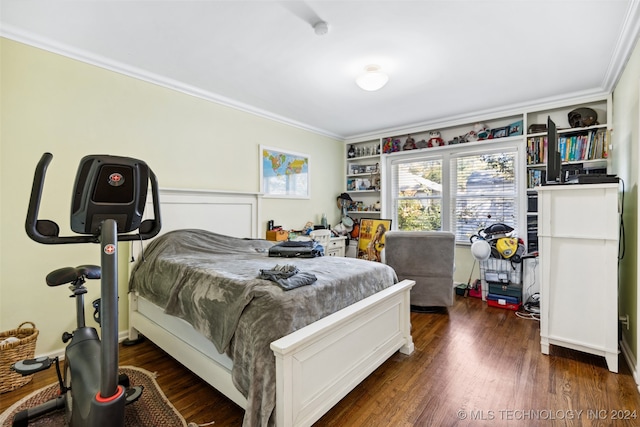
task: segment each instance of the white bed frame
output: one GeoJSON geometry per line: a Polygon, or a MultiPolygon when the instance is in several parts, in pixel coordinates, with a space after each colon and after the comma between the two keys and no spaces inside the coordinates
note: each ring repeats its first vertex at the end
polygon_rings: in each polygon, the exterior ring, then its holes
{"type": "MultiPolygon", "coordinates": [[[[276,361],[276,426],[310,426],[399,349],[403,354],[412,354],[414,346],[410,332],[410,304],[409,293],[415,282],[406,280],[271,343],[276,361]]],[[[220,355],[212,344],[183,320],[167,315],[158,307],[131,292],[129,303],[129,337],[134,340],[140,332],[204,380],[240,406],[246,408],[246,400],[233,384],[231,378],[231,360],[225,355],[220,355]]],[[[163,189],[160,193],[163,232],[183,228],[201,228],[237,237],[258,237],[258,224],[261,198],[259,194],[190,190],[163,189]]],[[[153,212],[149,205],[145,211],[153,212]]]]}

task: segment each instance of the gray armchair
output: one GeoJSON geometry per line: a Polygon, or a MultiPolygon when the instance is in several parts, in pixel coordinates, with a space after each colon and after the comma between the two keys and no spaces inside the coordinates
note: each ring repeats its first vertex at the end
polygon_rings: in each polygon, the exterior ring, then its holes
{"type": "Polygon", "coordinates": [[[411,291],[411,310],[419,312],[429,312],[442,310],[442,307],[453,306],[454,292],[453,280],[454,266],[455,238],[453,233],[436,231],[388,231],[385,235],[385,262],[394,269],[400,280],[407,279],[415,280],[416,284],[411,291]]]}

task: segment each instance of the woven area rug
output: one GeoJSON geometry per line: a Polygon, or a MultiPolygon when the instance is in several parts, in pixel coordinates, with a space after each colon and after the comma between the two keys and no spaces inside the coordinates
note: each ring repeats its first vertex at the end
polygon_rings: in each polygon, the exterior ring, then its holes
{"type": "MultiPolygon", "coordinates": [[[[125,426],[129,427],[148,426],[163,426],[192,427],[196,424],[188,424],[169,401],[159,387],[154,378],[155,374],[140,368],[129,366],[121,366],[118,371],[129,376],[131,385],[144,385],[144,392],[138,401],[125,407],[125,426]]],[[[17,402],[0,415],[0,427],[10,427],[15,413],[23,409],[38,405],[57,396],[59,388],[57,382],[34,392],[17,402]]],[[[64,426],[64,409],[42,416],[28,425],[39,427],[54,427],[64,426]]]]}

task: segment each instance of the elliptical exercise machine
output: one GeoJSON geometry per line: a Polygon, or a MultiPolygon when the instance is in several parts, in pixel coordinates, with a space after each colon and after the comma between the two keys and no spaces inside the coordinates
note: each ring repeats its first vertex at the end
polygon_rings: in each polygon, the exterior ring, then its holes
{"type": "Polygon", "coordinates": [[[130,158],[104,155],[92,155],[82,158],[77,172],[71,210],[71,230],[80,235],[59,237],[59,226],[51,220],[39,220],[38,215],[46,171],[53,156],[49,153],[44,153],[36,168],[25,226],[28,237],[42,244],[66,244],[99,243],[101,251],[101,266],[85,265],[58,269],[48,274],[46,280],[49,287],[70,283],[71,296],[76,298],[77,328],[71,333],[65,332],[61,338],[66,344],[63,376],[57,358],[44,357],[18,362],[12,368],[17,372],[27,376],[55,365],[60,385],[60,396],[36,407],[19,412],[14,418],[13,426],[25,426],[33,419],[53,410],[65,408],[67,425],[74,427],[103,427],[124,425],[124,405],[136,401],[142,392],[142,387],[130,388],[126,376],[118,375],[118,282],[117,241],[146,240],[158,235],[161,227],[157,179],[151,169],[142,161],[130,158]],[[102,341],[98,336],[96,329],[85,325],[84,305],[85,279],[101,279],[101,298],[93,302],[95,310],[94,317],[101,327],[102,341]],[[150,180],[155,218],[142,220],[150,180]],[[127,234],[137,230],[136,234],[127,234]]]}

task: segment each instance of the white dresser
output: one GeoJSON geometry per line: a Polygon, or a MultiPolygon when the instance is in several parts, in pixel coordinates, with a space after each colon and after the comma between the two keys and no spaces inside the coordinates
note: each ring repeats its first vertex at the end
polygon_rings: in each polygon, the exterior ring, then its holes
{"type": "Polygon", "coordinates": [[[345,245],[346,240],[346,236],[339,236],[337,237],[331,237],[329,244],[325,251],[325,256],[337,256],[344,257],[346,248],[345,245]]]}
{"type": "Polygon", "coordinates": [[[540,299],[540,328],[542,353],[549,354],[550,345],[556,345],[605,357],[609,371],[618,372],[618,284],[619,220],[618,184],[576,184],[572,185],[554,185],[538,187],[538,230],[541,280],[540,299]]]}

